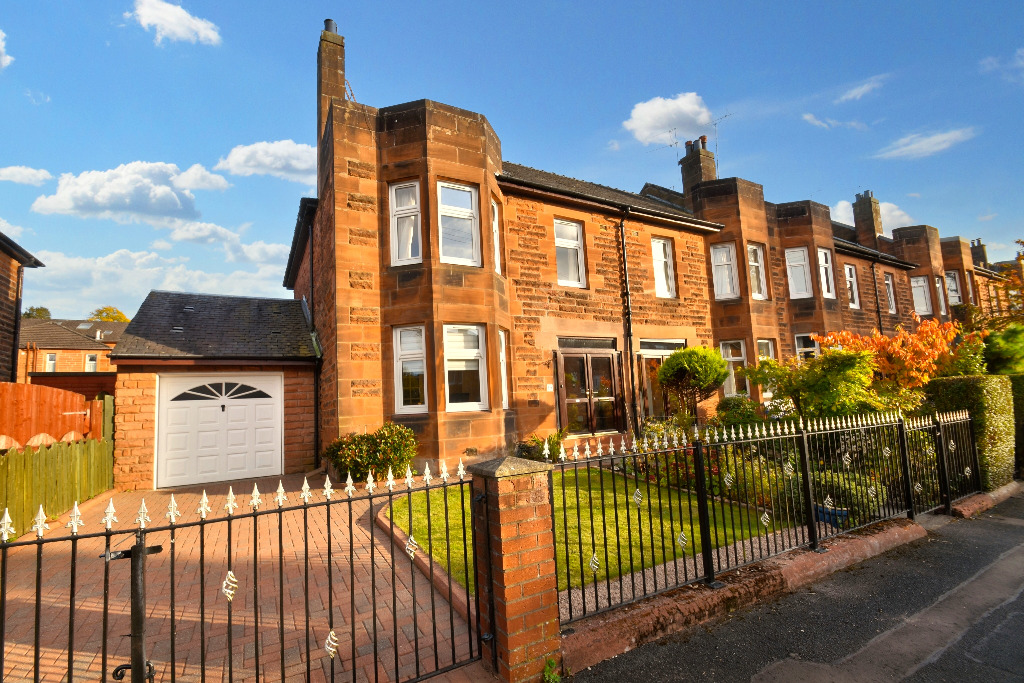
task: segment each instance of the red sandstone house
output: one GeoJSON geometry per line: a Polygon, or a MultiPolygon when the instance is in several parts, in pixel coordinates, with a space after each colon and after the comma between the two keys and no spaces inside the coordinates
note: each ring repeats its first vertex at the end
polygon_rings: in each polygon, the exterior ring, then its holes
{"type": "Polygon", "coordinates": [[[58,320],[24,319],[22,323],[19,345],[18,382],[40,384],[83,394],[89,399],[101,394],[114,394],[116,367],[109,360],[110,353],[126,328],[127,323],[80,320],[58,320]]]}
{"type": "Polygon", "coordinates": [[[344,40],[332,31],[322,32],[318,57],[318,199],[301,200],[284,284],[307,303],[324,353],[319,378],[320,442],[394,421],[416,431],[422,461],[491,458],[530,435],[565,427],[572,436],[608,436],[636,430],[640,416],[664,414],[664,394],[652,378],[663,357],[679,346],[712,343],[705,244],[722,227],[669,202],[504,162],[498,136],[483,115],[426,100],[377,109],[345,97],[344,40]]]}
{"type": "Polygon", "coordinates": [[[144,489],[206,483],[308,471],[314,467],[316,449],[314,385],[317,354],[302,302],[293,300],[222,296],[151,291],[110,355],[116,365],[114,478],[117,489],[144,489]]]}
{"type": "Polygon", "coordinates": [[[21,320],[21,303],[24,269],[41,267],[45,265],[3,233],[0,233],[0,380],[15,382],[18,376],[18,342],[21,320]]]}

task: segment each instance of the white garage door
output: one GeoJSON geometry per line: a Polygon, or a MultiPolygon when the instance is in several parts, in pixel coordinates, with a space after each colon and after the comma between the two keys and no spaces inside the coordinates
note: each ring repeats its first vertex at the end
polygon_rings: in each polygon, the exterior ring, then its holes
{"type": "Polygon", "coordinates": [[[159,375],[159,405],[156,465],[156,486],[162,488],[282,474],[283,375],[271,373],[242,375],[159,375]]]}

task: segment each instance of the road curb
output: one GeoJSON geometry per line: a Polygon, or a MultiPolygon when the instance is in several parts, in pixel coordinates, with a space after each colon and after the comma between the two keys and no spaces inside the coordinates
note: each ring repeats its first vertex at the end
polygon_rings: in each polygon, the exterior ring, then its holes
{"type": "Polygon", "coordinates": [[[1013,481],[993,491],[972,495],[960,501],[952,506],[953,516],[960,518],[969,518],[986,511],[1016,494],[1024,487],[1020,481],[1013,481]]]}
{"type": "Polygon", "coordinates": [[[693,584],[623,607],[576,622],[562,637],[563,661],[567,671],[579,671],[644,644],[726,615],[733,611],[766,601],[901,545],[925,537],[927,531],[915,522],[905,519],[894,519],[821,543],[828,552],[820,553],[801,548],[737,570],[715,575],[726,586],[715,590],[703,584],[693,584]]]}

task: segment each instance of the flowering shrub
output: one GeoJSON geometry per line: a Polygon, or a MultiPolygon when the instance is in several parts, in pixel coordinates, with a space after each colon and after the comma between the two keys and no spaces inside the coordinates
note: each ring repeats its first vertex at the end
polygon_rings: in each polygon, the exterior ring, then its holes
{"type": "Polygon", "coordinates": [[[365,479],[371,471],[375,478],[382,478],[390,467],[396,476],[403,474],[417,452],[417,447],[414,432],[407,427],[388,422],[372,433],[352,434],[337,439],[324,450],[322,457],[333,465],[341,476],[346,476],[349,472],[354,479],[365,479]]]}

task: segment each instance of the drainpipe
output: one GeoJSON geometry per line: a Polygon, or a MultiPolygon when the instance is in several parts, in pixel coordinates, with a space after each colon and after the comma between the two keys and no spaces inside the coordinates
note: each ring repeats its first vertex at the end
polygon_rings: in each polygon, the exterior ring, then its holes
{"type": "Polygon", "coordinates": [[[11,354],[11,367],[10,382],[14,383],[17,382],[18,351],[21,322],[21,314],[22,294],[24,266],[19,264],[17,273],[16,296],[14,306],[14,312],[15,316],[11,354]]]}
{"type": "MultiPolygon", "coordinates": [[[[317,357],[314,372],[314,464],[317,469],[321,466],[320,443],[320,374],[322,366],[322,357],[317,357]]],[[[314,252],[314,234],[313,225],[316,215],[310,223],[308,228],[309,232],[308,241],[310,252],[309,267],[310,271],[309,286],[309,300],[310,324],[314,331],[316,330],[315,321],[315,308],[313,300],[314,288],[314,270],[313,266],[314,252]]]]}
{"type": "Polygon", "coordinates": [[[619,224],[620,247],[623,266],[624,297],[624,330],[626,349],[628,356],[627,366],[629,371],[630,389],[630,414],[629,419],[635,436],[640,433],[637,409],[637,395],[636,378],[634,364],[631,297],[626,247],[625,226],[625,221],[630,212],[630,207],[624,206],[620,208],[624,215],[619,224]]]}
{"type": "Polygon", "coordinates": [[[872,272],[876,302],[876,310],[879,332],[884,333],[878,286],[878,280],[876,268],[877,266],[877,262],[872,262],[872,272]]]}

